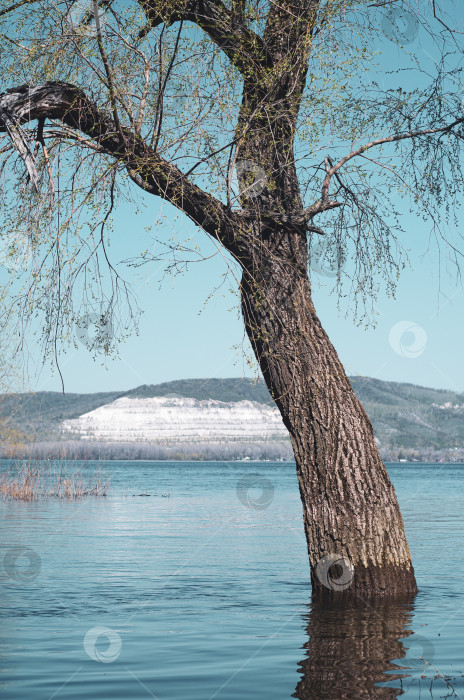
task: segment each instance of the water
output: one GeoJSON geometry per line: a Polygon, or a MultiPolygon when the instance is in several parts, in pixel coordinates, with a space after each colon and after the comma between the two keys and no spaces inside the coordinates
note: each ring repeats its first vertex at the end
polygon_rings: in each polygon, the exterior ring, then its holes
{"type": "Polygon", "coordinates": [[[398,602],[359,602],[341,606],[312,602],[300,504],[294,465],[285,463],[176,463],[104,462],[104,469],[111,481],[111,493],[105,498],[74,501],[2,502],[2,613],[0,639],[0,688],[7,699],[115,698],[174,700],[297,699],[325,700],[385,698],[464,698],[463,587],[464,465],[388,465],[402,508],[421,593],[414,600],[398,602]],[[254,485],[252,474],[261,475],[254,485]]]}

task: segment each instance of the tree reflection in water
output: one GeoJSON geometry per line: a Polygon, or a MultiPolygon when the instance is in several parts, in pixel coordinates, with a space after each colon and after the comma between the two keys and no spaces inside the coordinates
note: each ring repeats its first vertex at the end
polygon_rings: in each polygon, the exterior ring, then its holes
{"type": "Polygon", "coordinates": [[[420,661],[417,657],[406,658],[407,651],[400,639],[409,636],[414,596],[397,600],[380,600],[330,601],[312,597],[307,629],[309,640],[305,646],[308,655],[299,665],[299,671],[303,674],[293,697],[303,700],[370,700],[374,698],[394,699],[403,693],[399,688],[379,687],[378,683],[408,678],[408,672],[401,670],[403,666],[392,663],[393,659],[405,659],[403,667],[412,667],[417,672],[420,661]],[[395,670],[400,672],[384,674],[395,670]]]}

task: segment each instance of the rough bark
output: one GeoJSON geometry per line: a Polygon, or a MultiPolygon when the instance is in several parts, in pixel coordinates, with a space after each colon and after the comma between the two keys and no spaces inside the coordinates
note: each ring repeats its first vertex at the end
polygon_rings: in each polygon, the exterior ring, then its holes
{"type": "Polygon", "coordinates": [[[353,390],[335,350],[319,321],[311,297],[310,283],[306,271],[305,246],[297,237],[282,234],[280,250],[266,256],[243,275],[241,290],[243,313],[247,332],[269,389],[277,404],[290,434],[296,461],[310,563],[313,591],[332,596],[349,595],[369,596],[413,592],[417,589],[402,518],[393,486],[378,452],[371,423],[353,390]]]}

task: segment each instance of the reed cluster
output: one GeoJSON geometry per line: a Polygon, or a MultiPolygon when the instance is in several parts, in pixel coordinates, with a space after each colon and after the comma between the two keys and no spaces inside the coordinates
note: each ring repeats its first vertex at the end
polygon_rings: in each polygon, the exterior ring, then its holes
{"type": "Polygon", "coordinates": [[[72,500],[90,496],[102,497],[108,495],[109,483],[100,472],[94,470],[91,474],[83,464],[78,466],[64,462],[48,463],[29,461],[14,466],[4,473],[0,473],[0,495],[5,500],[12,500],[35,501],[40,499],[53,498],[72,500]]]}

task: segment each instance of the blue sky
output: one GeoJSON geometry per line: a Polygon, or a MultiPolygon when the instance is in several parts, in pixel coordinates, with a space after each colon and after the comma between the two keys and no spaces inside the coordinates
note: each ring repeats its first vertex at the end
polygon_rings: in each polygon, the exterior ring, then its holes
{"type": "MultiPolygon", "coordinates": [[[[236,377],[254,375],[242,352],[243,326],[237,309],[238,297],[229,291],[234,282],[232,278],[204,304],[227,270],[225,260],[219,254],[212,258],[192,265],[186,273],[160,283],[164,268],[155,262],[128,273],[143,312],[140,322],[140,333],[120,345],[119,358],[95,360],[87,348],[80,343],[77,351],[71,347],[61,362],[67,392],[87,392],[126,389],[139,385],[193,377],[236,377]]],[[[425,255],[427,230],[422,220],[407,215],[405,247],[411,250],[411,268],[402,272],[395,301],[381,294],[376,305],[377,327],[366,329],[355,325],[352,318],[338,311],[332,279],[313,274],[313,290],[315,303],[322,322],[337,350],[348,374],[374,377],[460,391],[464,390],[463,360],[464,326],[462,322],[463,289],[444,268],[439,281],[437,255],[425,255]]],[[[113,260],[119,261],[142,251],[150,239],[143,225],[157,217],[160,201],[152,197],[149,209],[143,217],[134,217],[128,208],[118,216],[111,247],[113,260]]],[[[164,204],[168,219],[164,227],[167,236],[170,226],[180,226],[199,243],[205,256],[211,255],[215,249],[202,232],[196,230],[186,219],[170,216],[171,208],[164,204]]],[[[34,388],[38,390],[60,390],[59,377],[46,366],[35,377],[34,388]]],[[[250,353],[246,342],[243,347],[250,353]]]]}
{"type": "MultiPolygon", "coordinates": [[[[184,275],[165,280],[159,289],[162,270],[157,262],[128,272],[143,313],[140,323],[140,333],[121,344],[118,358],[97,361],[82,343],[76,351],[72,346],[60,362],[67,392],[86,392],[128,389],[135,386],[192,377],[229,377],[252,376],[253,372],[242,353],[243,325],[237,309],[238,297],[229,291],[232,279],[204,305],[207,298],[221,280],[227,268],[224,259],[218,254],[206,261],[192,265],[184,275]]],[[[337,310],[336,298],[332,291],[333,281],[329,278],[313,276],[314,301],[323,325],[337,350],[348,375],[360,375],[460,391],[464,390],[463,356],[464,326],[462,322],[463,290],[443,263],[440,278],[437,252],[433,250],[427,255],[428,226],[421,219],[408,214],[406,203],[401,203],[406,240],[402,243],[410,252],[412,268],[404,271],[400,280],[396,300],[381,294],[376,305],[377,327],[366,329],[355,325],[352,318],[337,310]]],[[[180,229],[199,243],[205,257],[211,256],[215,249],[205,234],[195,229],[185,217],[175,216],[173,208],[156,198],[150,198],[144,215],[135,216],[128,204],[118,211],[110,249],[114,263],[136,255],[150,245],[150,236],[144,228],[157,220],[161,207],[167,218],[161,234],[168,237],[170,228],[180,229]]],[[[48,366],[41,368],[33,349],[31,388],[38,390],[62,390],[58,374],[48,366]]],[[[387,44],[385,57],[399,65],[400,57],[397,47],[387,44]]],[[[425,63],[430,56],[426,45],[421,45],[420,51],[425,63]]],[[[246,341],[243,348],[250,354],[246,341]]]]}

